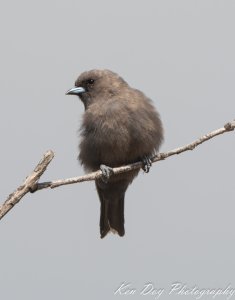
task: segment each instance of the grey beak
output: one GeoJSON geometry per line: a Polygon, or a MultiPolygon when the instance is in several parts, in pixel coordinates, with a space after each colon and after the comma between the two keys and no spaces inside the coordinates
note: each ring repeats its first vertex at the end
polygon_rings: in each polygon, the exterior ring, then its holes
{"type": "Polygon", "coordinates": [[[66,92],[66,95],[78,95],[87,91],[82,87],[75,87],[73,88],[72,88],[66,92]]]}

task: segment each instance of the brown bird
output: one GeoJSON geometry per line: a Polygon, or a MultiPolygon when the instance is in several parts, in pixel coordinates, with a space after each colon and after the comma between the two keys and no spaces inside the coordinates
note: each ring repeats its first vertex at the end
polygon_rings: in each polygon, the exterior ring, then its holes
{"type": "Polygon", "coordinates": [[[148,172],[151,165],[151,157],[158,151],[163,138],[163,130],[161,121],[158,113],[153,106],[151,100],[146,97],[141,91],[132,88],[117,74],[109,70],[93,70],[82,73],[75,82],[75,87],[69,90],[66,95],[78,95],[85,107],[81,129],[80,153],[78,157],[86,171],[94,171],[100,168],[104,176],[95,182],[101,205],[100,224],[100,233],[102,239],[110,231],[116,232],[121,236],[125,235],[124,222],[124,199],[126,190],[133,180],[138,175],[139,170],[135,170],[125,173],[112,176],[112,168],[142,160],[144,172],[148,172]]]}

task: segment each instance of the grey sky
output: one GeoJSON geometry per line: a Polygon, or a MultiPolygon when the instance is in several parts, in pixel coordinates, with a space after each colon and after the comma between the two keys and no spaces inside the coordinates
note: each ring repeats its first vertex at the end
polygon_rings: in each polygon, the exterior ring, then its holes
{"type": "MultiPolygon", "coordinates": [[[[0,94],[1,102],[0,119],[1,141],[1,202],[18,186],[35,165],[47,149],[55,150],[56,156],[42,179],[47,180],[76,176],[84,172],[76,161],[78,140],[76,132],[84,109],[82,104],[74,97],[65,97],[65,91],[72,87],[77,76],[83,71],[95,68],[108,68],[120,74],[132,86],[140,89],[153,100],[161,115],[165,130],[165,140],[161,152],[183,145],[233,119],[235,115],[235,54],[234,30],[235,26],[235,1],[212,0],[84,1],[8,1],[2,0],[0,14],[1,47],[0,66],[1,85],[0,94]]],[[[189,296],[166,295],[171,285],[177,281],[201,288],[224,288],[230,283],[235,289],[234,196],[234,133],[229,133],[210,141],[195,150],[154,165],[149,174],[140,174],[126,193],[126,234],[124,238],[111,235],[101,241],[99,237],[99,203],[93,183],[86,183],[30,194],[2,220],[0,225],[1,247],[0,290],[2,300],[80,299],[144,299],[138,294],[131,296],[114,296],[114,292],[122,282],[130,283],[139,290],[148,282],[153,282],[157,288],[165,288],[166,292],[161,299],[194,299],[189,296]]],[[[155,299],[149,295],[146,299],[155,299]]]]}

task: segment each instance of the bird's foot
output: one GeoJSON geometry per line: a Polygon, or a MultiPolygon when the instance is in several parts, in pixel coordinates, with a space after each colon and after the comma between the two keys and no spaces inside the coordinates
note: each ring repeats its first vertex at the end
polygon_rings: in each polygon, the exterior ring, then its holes
{"type": "Polygon", "coordinates": [[[100,164],[100,169],[102,173],[102,177],[101,178],[104,183],[107,183],[109,180],[112,174],[114,173],[112,168],[103,164],[101,166],[100,164]]]}
{"type": "Polygon", "coordinates": [[[146,155],[146,156],[143,157],[142,160],[143,165],[142,168],[145,173],[148,173],[150,169],[150,168],[152,165],[152,161],[151,157],[146,155]]]}

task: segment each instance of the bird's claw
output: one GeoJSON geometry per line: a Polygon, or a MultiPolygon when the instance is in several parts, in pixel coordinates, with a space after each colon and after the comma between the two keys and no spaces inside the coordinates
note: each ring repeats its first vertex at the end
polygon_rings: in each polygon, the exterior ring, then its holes
{"type": "Polygon", "coordinates": [[[145,173],[148,173],[150,169],[150,168],[152,165],[152,158],[151,160],[150,156],[144,156],[142,159],[143,164],[142,168],[145,173]]]}
{"type": "Polygon", "coordinates": [[[101,178],[104,183],[107,183],[109,180],[112,174],[114,173],[112,168],[103,164],[101,166],[100,164],[100,169],[102,173],[102,177],[101,178]]]}

